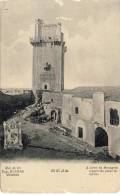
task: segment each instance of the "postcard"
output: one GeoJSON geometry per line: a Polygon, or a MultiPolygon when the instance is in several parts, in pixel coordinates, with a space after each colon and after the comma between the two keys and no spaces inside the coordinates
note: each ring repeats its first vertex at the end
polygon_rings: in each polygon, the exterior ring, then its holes
{"type": "Polygon", "coordinates": [[[14,0],[0,0],[0,190],[3,192],[30,192],[75,192],[119,192],[120,188],[120,0],[14,0]]]}

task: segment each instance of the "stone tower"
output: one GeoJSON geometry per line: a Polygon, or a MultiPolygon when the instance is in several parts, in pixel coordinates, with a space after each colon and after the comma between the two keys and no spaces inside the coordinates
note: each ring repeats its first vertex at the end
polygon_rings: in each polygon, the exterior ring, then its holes
{"type": "Polygon", "coordinates": [[[56,24],[45,24],[41,19],[37,19],[35,23],[35,35],[33,39],[31,39],[31,43],[33,46],[33,76],[32,85],[33,91],[35,95],[40,91],[47,94],[46,96],[50,95],[51,97],[47,98],[53,98],[53,93],[61,93],[64,88],[64,54],[66,50],[64,39],[64,35],[61,31],[61,25],[60,23],[56,24]]]}

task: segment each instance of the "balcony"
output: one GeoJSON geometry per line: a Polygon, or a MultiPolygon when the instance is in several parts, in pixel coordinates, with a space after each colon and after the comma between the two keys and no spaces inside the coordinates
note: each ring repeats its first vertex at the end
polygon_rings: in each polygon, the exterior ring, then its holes
{"type": "Polygon", "coordinates": [[[41,40],[37,38],[30,38],[30,43],[33,45],[40,44],[44,42],[44,40],[41,40]]]}
{"type": "MultiPolygon", "coordinates": [[[[45,43],[51,43],[52,47],[53,45],[56,46],[61,46],[61,42],[62,43],[59,39],[58,41],[58,38],[52,37],[46,37],[42,38],[44,37],[40,38],[35,38],[37,37],[33,38],[30,38],[30,42],[32,45],[36,45],[40,44],[38,45],[45,43]]],[[[66,51],[66,46],[65,49],[66,51]]]]}

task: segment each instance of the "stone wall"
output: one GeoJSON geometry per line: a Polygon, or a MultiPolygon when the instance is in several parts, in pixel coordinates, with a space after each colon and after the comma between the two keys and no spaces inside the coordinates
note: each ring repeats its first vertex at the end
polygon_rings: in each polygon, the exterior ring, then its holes
{"type": "Polygon", "coordinates": [[[76,137],[78,137],[78,127],[84,128],[83,129],[83,141],[87,142],[92,145],[94,145],[94,138],[95,140],[94,126],[92,122],[93,114],[93,103],[91,99],[83,99],[79,97],[73,97],[72,94],[63,94],[62,114],[62,123],[64,126],[72,129],[72,135],[76,137]],[[75,113],[75,107],[78,107],[78,114],[75,113]]]}
{"type": "Polygon", "coordinates": [[[94,122],[97,122],[101,124],[104,124],[104,93],[100,92],[97,92],[93,94],[93,118],[94,122]]]}
{"type": "Polygon", "coordinates": [[[93,115],[93,103],[92,99],[84,98],[85,99],[78,97],[73,97],[72,100],[72,104],[71,102],[72,106],[72,111],[71,109],[73,117],[74,115],[76,116],[78,115],[79,117],[79,118],[87,120],[92,121],[93,115]],[[78,109],[78,114],[76,114],[75,111],[76,106],[78,109]]]}
{"type": "Polygon", "coordinates": [[[33,88],[34,94],[36,90],[45,89],[45,86],[47,86],[47,90],[60,91],[64,90],[64,59],[65,47],[64,36],[62,32],[61,31],[61,25],[59,24],[49,24],[49,25],[42,23],[44,22],[38,19],[37,23],[36,24],[36,29],[35,38],[30,42],[33,46],[33,79],[32,84],[33,82],[33,88]],[[47,70],[46,69],[46,65],[49,64],[51,69],[47,70]]]}
{"type": "Polygon", "coordinates": [[[120,123],[119,121],[119,125],[115,126],[110,124],[110,109],[117,109],[119,117],[120,117],[120,102],[110,101],[102,101],[104,100],[103,95],[99,97],[94,96],[93,100],[85,98],[83,99],[79,97],[75,97],[71,94],[63,94],[62,115],[62,123],[64,126],[72,129],[72,135],[76,137],[79,137],[78,133],[78,129],[79,127],[83,129],[83,138],[82,140],[94,146],[95,146],[95,133],[96,129],[100,127],[101,128],[107,133],[108,139],[108,145],[109,153],[113,155],[119,155],[120,157],[120,123]],[[78,112],[76,115],[75,111],[75,107],[78,107],[78,112]]]}
{"type": "Polygon", "coordinates": [[[61,39],[61,23],[55,24],[45,24],[43,20],[39,19],[38,18],[35,22],[35,39],[37,40],[42,39],[46,41],[50,40],[50,38],[52,38],[56,39],[60,41],[61,39]]]}
{"type": "Polygon", "coordinates": [[[70,128],[71,128],[71,122],[70,118],[72,113],[71,114],[72,102],[72,95],[68,94],[63,94],[62,99],[62,124],[67,127],[70,128]]]}
{"type": "Polygon", "coordinates": [[[119,118],[120,120],[120,102],[110,101],[106,101],[105,104],[105,115],[107,131],[109,139],[108,142],[109,148],[109,152],[120,156],[120,123],[119,121],[119,125],[115,126],[116,125],[111,125],[110,122],[110,109],[113,108],[111,109],[116,109],[118,110],[119,118]]]}
{"type": "Polygon", "coordinates": [[[60,108],[62,107],[62,93],[60,92],[45,92],[47,91],[43,92],[42,97],[42,101],[44,102],[48,102],[52,100],[53,100],[53,105],[54,103],[55,107],[60,108]]]}

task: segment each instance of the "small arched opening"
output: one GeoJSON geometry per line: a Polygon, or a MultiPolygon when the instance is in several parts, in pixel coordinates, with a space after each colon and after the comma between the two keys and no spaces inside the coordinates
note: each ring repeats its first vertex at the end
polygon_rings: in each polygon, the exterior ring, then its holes
{"type": "Polygon", "coordinates": [[[42,89],[45,90],[50,90],[50,84],[45,82],[46,83],[42,83],[42,89]]]}
{"type": "Polygon", "coordinates": [[[103,128],[99,127],[95,130],[95,147],[101,147],[108,146],[108,137],[107,133],[103,128]]]}

